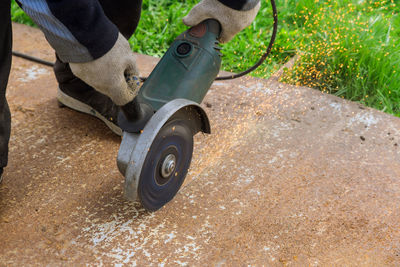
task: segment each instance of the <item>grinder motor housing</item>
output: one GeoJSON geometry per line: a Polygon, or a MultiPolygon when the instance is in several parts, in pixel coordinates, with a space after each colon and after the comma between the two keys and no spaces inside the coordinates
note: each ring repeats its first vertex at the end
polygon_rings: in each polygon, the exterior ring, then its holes
{"type": "Polygon", "coordinates": [[[197,103],[201,103],[211,85],[215,79],[219,72],[221,64],[221,54],[217,39],[220,33],[220,24],[215,20],[207,20],[186,31],[176,38],[176,39],[143,85],[139,93],[139,100],[144,101],[152,106],[155,111],[168,102],[174,99],[181,98],[191,100],[197,103]]]}

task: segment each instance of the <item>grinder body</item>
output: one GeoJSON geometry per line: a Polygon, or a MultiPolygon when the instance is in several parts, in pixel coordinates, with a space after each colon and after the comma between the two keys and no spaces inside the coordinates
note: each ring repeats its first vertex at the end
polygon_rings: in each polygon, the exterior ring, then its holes
{"type": "Polygon", "coordinates": [[[197,103],[201,103],[208,90],[218,74],[221,64],[221,55],[217,40],[220,30],[220,26],[218,22],[214,20],[208,20],[186,31],[176,38],[176,39],[147,79],[139,91],[139,101],[149,104],[156,110],[171,100],[179,98],[187,99],[197,103]]]}

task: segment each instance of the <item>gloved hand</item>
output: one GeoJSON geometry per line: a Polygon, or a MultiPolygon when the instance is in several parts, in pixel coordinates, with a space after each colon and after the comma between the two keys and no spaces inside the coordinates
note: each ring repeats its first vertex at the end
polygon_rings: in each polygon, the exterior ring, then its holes
{"type": "Polygon", "coordinates": [[[205,20],[210,18],[218,20],[222,27],[222,31],[220,37],[220,41],[223,43],[230,41],[236,34],[251,24],[255,18],[261,6],[260,1],[256,6],[249,10],[243,11],[236,10],[229,7],[221,3],[217,0],[203,0],[193,8],[189,13],[189,14],[183,18],[183,22],[188,26],[194,26],[200,23],[205,20]]]}
{"type": "Polygon", "coordinates": [[[98,59],[89,62],[81,63],[70,63],[70,68],[75,75],[89,85],[98,91],[110,97],[116,105],[122,106],[133,100],[139,90],[139,73],[136,66],[136,59],[130,48],[128,41],[120,34],[119,35],[117,41],[110,51],[98,59]]]}

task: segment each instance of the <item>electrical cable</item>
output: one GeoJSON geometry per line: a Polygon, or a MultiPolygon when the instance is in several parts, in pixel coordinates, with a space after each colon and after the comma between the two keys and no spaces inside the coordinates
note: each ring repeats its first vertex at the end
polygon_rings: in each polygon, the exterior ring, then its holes
{"type": "Polygon", "coordinates": [[[12,51],[12,55],[23,58],[30,61],[38,63],[44,65],[52,67],[54,66],[54,63],[37,58],[26,54],[15,51],[12,51]]]}
{"type": "MultiPolygon", "coordinates": [[[[276,38],[278,27],[278,15],[275,0],[271,0],[274,24],[273,22],[273,30],[271,38],[268,46],[266,51],[259,60],[258,62],[248,69],[244,71],[239,73],[226,76],[217,77],[215,80],[229,80],[238,78],[250,73],[259,67],[266,59],[269,55],[271,51],[276,38]]],[[[54,63],[37,58],[26,54],[15,51],[11,51],[14,56],[20,57],[33,62],[52,67],[54,66],[54,63]]],[[[146,77],[140,77],[141,80],[144,81],[148,78],[146,77]]]]}
{"type": "Polygon", "coordinates": [[[266,51],[262,56],[257,63],[248,69],[240,73],[226,76],[218,77],[214,80],[229,80],[238,78],[243,76],[253,71],[259,67],[266,59],[269,55],[271,51],[276,38],[278,27],[278,14],[277,12],[275,0],[271,0],[272,9],[273,13],[273,18],[274,22],[273,27],[273,32],[268,46],[266,51]]]}

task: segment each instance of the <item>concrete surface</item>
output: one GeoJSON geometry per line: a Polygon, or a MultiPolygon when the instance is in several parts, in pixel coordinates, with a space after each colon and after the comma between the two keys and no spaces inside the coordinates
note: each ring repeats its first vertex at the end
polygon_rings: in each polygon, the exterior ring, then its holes
{"type": "MultiPolygon", "coordinates": [[[[13,116],[10,160],[0,192],[0,266],[55,265],[77,266],[81,265],[194,266],[325,266],[361,265],[366,266],[400,266],[400,119],[308,88],[288,86],[277,82],[276,76],[268,81],[251,78],[215,83],[203,103],[211,119],[213,135],[196,135],[194,159],[184,187],[172,202],[156,213],[145,212],[138,205],[127,202],[122,195],[123,178],[119,173],[115,163],[120,140],[97,119],[56,105],[56,83],[51,69],[14,57],[8,93],[13,116]]],[[[14,25],[15,49],[51,60],[53,53],[39,31],[19,25],[14,25]]],[[[139,65],[144,75],[151,70],[157,60],[139,55],[139,65]]]]}

